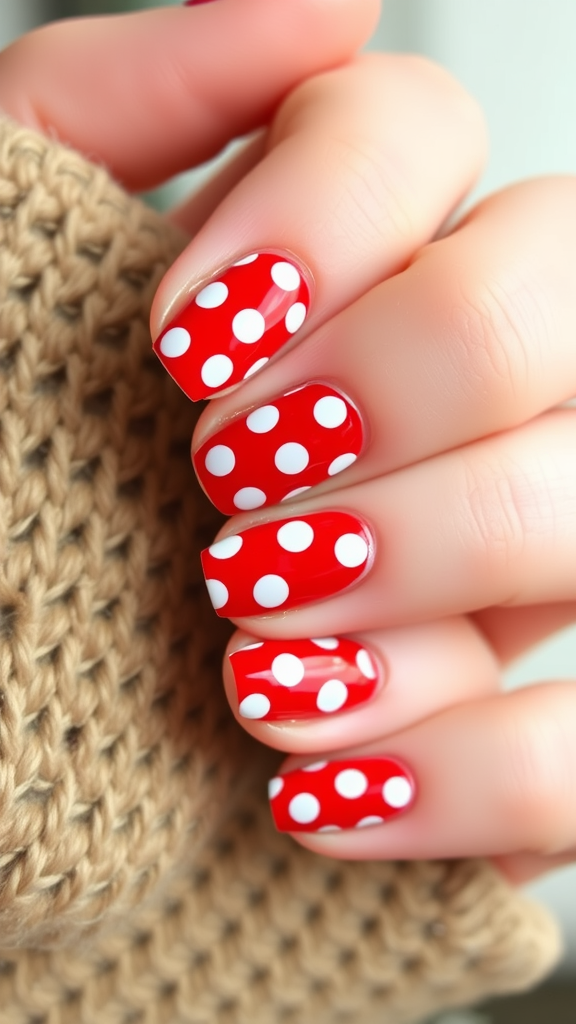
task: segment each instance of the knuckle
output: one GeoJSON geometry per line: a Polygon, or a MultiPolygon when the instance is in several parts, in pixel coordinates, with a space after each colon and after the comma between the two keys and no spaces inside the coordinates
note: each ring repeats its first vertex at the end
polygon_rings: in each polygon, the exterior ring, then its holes
{"type": "Polygon", "coordinates": [[[462,453],[464,484],[461,492],[463,497],[456,525],[469,568],[484,578],[504,570],[511,582],[514,578],[513,568],[525,552],[529,531],[539,528],[537,518],[534,514],[535,497],[531,482],[522,468],[510,456],[506,459],[486,454],[483,459],[478,453],[462,453]]]}
{"type": "Polygon", "coordinates": [[[327,148],[328,166],[339,167],[340,185],[333,194],[340,197],[331,213],[331,217],[338,223],[347,240],[361,241],[363,249],[368,241],[390,245],[390,238],[411,240],[415,230],[407,187],[398,164],[376,144],[372,144],[364,137],[355,139],[332,138],[327,148]]]}
{"type": "Polygon", "coordinates": [[[523,393],[530,382],[532,340],[538,333],[542,339],[546,334],[546,320],[534,292],[519,281],[513,280],[511,274],[504,274],[498,279],[486,279],[479,284],[476,280],[470,287],[463,281],[462,292],[453,300],[450,317],[451,325],[462,356],[461,364],[466,391],[478,393],[479,386],[484,389],[487,401],[508,401],[523,393]]]}

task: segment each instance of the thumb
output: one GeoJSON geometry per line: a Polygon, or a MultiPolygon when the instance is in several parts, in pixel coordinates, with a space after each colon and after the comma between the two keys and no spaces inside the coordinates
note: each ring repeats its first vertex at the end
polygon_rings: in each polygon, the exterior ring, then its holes
{"type": "Polygon", "coordinates": [[[181,6],[118,16],[77,19],[53,23],[21,38],[0,54],[0,108],[19,122],[57,136],[91,158],[105,163],[117,179],[136,191],[148,188],[216,154],[229,140],[265,124],[282,97],[304,78],[345,61],[368,39],[378,17],[379,0],[216,0],[196,6],[181,6]]]}

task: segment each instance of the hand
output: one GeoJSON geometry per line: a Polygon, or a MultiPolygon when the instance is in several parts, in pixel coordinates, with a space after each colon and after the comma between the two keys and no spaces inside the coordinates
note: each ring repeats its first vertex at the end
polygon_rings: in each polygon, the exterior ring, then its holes
{"type": "Polygon", "coordinates": [[[485,200],[447,234],[442,227],[478,175],[486,151],[483,121],[474,103],[442,71],[412,57],[368,56],[310,80],[292,92],[272,119],[261,158],[221,202],[164,280],[157,297],[152,326],[160,359],[192,398],[218,396],[203,414],[193,441],[194,464],[206,493],[225,513],[235,513],[203,560],[215,608],[241,627],[225,660],[225,681],[233,712],[254,737],[293,754],[271,787],[276,823],[314,851],[343,858],[492,856],[516,879],[571,858],[576,845],[575,686],[561,682],[503,696],[499,691],[501,665],[573,618],[576,607],[576,413],[557,407],[576,392],[576,303],[574,292],[576,181],[561,178],[524,183],[485,200]],[[316,772],[298,769],[327,761],[316,772]]]}

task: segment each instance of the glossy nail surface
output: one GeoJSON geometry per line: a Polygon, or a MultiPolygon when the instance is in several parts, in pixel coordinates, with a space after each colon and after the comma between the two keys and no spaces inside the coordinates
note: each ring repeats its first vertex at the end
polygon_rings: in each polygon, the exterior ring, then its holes
{"type": "Polygon", "coordinates": [[[343,394],[326,384],[314,382],[295,389],[248,413],[236,418],[208,440],[198,449],[193,458],[195,470],[209,498],[218,509],[226,514],[271,505],[290,498],[343,471],[356,460],[363,447],[364,431],[358,410],[343,394]]]}
{"type": "Polygon", "coordinates": [[[297,518],[283,519],[257,525],[241,533],[227,537],[201,552],[202,565],[212,603],[219,615],[229,617],[260,615],[269,611],[286,610],[329,597],[351,586],[370,568],[373,556],[373,540],[366,524],[353,514],[339,511],[322,511],[297,518]]]}
{"type": "Polygon", "coordinates": [[[326,832],[367,827],[382,824],[406,810],[414,802],[415,786],[410,774],[400,762],[390,758],[355,758],[332,761],[320,761],[273,778],[269,783],[269,796],[272,813],[277,829],[283,832],[326,832]]]}
{"type": "Polygon", "coordinates": [[[378,685],[378,670],[374,658],[366,648],[354,641],[344,637],[327,637],[323,638],[282,641],[265,641],[249,645],[234,652],[229,656],[235,680],[240,716],[247,719],[272,721],[319,718],[350,709],[364,703],[372,697],[378,685]]]}
{"type": "Polygon", "coordinates": [[[301,269],[288,257],[279,253],[263,252],[251,254],[238,261],[199,291],[166,327],[154,344],[154,350],[169,373],[190,399],[195,400],[207,398],[251,376],[263,367],[268,361],[302,326],[309,310],[310,289],[301,269]]]}

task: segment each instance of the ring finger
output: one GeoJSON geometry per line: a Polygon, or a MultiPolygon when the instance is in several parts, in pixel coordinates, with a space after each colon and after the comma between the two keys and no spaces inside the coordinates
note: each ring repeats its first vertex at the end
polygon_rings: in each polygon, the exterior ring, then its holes
{"type": "Polygon", "coordinates": [[[239,632],[233,636],[224,660],[224,682],[230,704],[241,725],[261,742],[294,753],[318,752],[356,743],[366,743],[394,732],[451,705],[493,694],[499,690],[499,666],[483,637],[464,616],[418,626],[362,634],[351,637],[326,637],[288,641],[277,640],[261,641],[239,632]]]}

